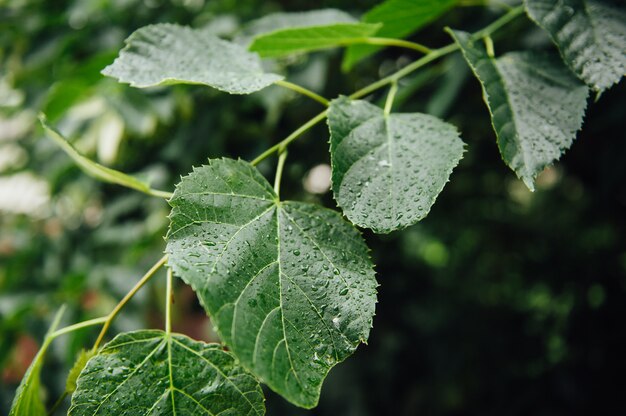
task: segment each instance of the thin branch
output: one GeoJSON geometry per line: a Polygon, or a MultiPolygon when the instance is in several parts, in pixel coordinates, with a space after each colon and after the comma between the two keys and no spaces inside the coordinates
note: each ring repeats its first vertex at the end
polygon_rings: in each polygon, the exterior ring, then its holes
{"type": "Polygon", "coordinates": [[[524,13],[524,6],[518,6],[511,9],[504,15],[489,25],[482,29],[472,35],[473,40],[479,39],[491,35],[503,26],[507,24],[512,20],[524,13]]]}
{"type": "Polygon", "coordinates": [[[363,97],[398,80],[420,68],[431,62],[458,50],[459,46],[453,43],[444,47],[434,50],[430,53],[408,65],[396,72],[369,85],[355,92],[348,97],[354,99],[363,97]]]}
{"type": "MultiPolygon", "coordinates": [[[[455,42],[438,49],[434,49],[424,56],[394,73],[371,84],[351,94],[348,98],[355,99],[362,98],[377,90],[395,82],[429,63],[454,52],[460,48],[455,42]]],[[[251,162],[252,165],[256,165],[274,153],[285,149],[289,144],[318,123],[326,118],[326,111],[323,111],[305,123],[283,140],[269,148],[251,162]]],[[[471,38],[474,40],[483,38],[489,36],[525,11],[522,5],[512,9],[489,25],[473,34],[471,38]]]]}
{"type": "Polygon", "coordinates": [[[312,91],[297,84],[292,83],[284,80],[280,80],[274,83],[280,86],[291,90],[308,97],[318,102],[327,107],[329,105],[329,101],[325,98],[318,94],[312,91]]]}
{"type": "Polygon", "coordinates": [[[57,338],[57,337],[86,327],[98,325],[106,322],[109,317],[100,317],[81,322],[59,329],[50,334],[51,339],[57,338]]]}
{"type": "Polygon", "coordinates": [[[326,109],[301,126],[286,138],[280,142],[269,148],[251,162],[252,165],[256,165],[265,159],[269,156],[276,152],[286,148],[291,142],[321,121],[325,119],[326,115],[326,109]]]}
{"type": "Polygon", "coordinates": [[[151,268],[124,297],[116,306],[107,317],[105,321],[102,329],[92,349],[93,351],[97,350],[113,320],[118,315],[121,310],[136,293],[151,279],[161,266],[163,266],[167,260],[167,255],[165,255],[157,262],[151,268]]]}
{"type": "MultiPolygon", "coordinates": [[[[371,84],[357,91],[348,97],[353,99],[365,96],[393,82],[397,82],[400,79],[431,62],[458,50],[459,48],[456,43],[452,43],[444,47],[435,50],[394,73],[371,84]]],[[[473,34],[471,38],[474,40],[483,38],[492,34],[499,29],[524,12],[523,6],[519,6],[511,10],[489,25],[473,34]]]]}

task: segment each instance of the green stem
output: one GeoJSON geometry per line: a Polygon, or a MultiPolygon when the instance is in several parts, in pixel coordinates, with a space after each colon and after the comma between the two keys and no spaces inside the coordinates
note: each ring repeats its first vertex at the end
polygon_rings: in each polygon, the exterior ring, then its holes
{"type": "Polygon", "coordinates": [[[278,80],[275,84],[291,90],[308,97],[320,103],[325,106],[329,106],[329,101],[325,98],[318,94],[297,84],[292,83],[288,81],[282,80],[278,80]]]}
{"type": "Polygon", "coordinates": [[[280,186],[283,170],[287,155],[287,151],[284,149],[282,149],[279,154],[274,184],[274,190],[277,196],[278,198],[280,194],[280,186]]]}
{"type": "MultiPolygon", "coordinates": [[[[444,47],[435,50],[394,73],[371,84],[357,91],[348,97],[353,99],[360,98],[393,82],[397,82],[400,79],[431,62],[458,50],[459,47],[455,42],[444,47]]],[[[524,12],[523,6],[519,6],[511,10],[501,17],[489,25],[472,35],[473,40],[483,38],[490,35],[524,12]]]]}
{"type": "Polygon", "coordinates": [[[121,310],[136,293],[151,279],[161,266],[163,266],[167,260],[167,255],[165,255],[157,262],[151,268],[124,297],[116,306],[106,318],[102,329],[97,339],[92,348],[92,352],[97,350],[113,320],[118,315],[121,310]]]}
{"type": "Polygon", "coordinates": [[[81,329],[86,327],[98,325],[106,322],[109,317],[100,317],[81,322],[59,329],[50,334],[50,338],[54,339],[62,335],[81,329]]]}
{"type": "Polygon", "coordinates": [[[489,25],[473,34],[472,37],[473,40],[479,39],[491,35],[499,29],[507,24],[512,20],[524,13],[524,7],[520,5],[514,8],[512,8],[504,15],[489,25]]]}
{"type": "Polygon", "coordinates": [[[149,195],[162,198],[169,199],[172,197],[173,193],[168,192],[154,189],[150,188],[146,193],[149,195]]]}
{"type": "Polygon", "coordinates": [[[494,58],[495,56],[494,44],[492,39],[490,36],[486,36],[483,38],[485,45],[487,54],[490,58],[494,58]]]}
{"type": "Polygon", "coordinates": [[[169,267],[167,270],[166,297],[165,312],[165,329],[167,335],[171,334],[171,315],[172,293],[172,271],[169,267]]]}
{"type": "Polygon", "coordinates": [[[411,49],[425,54],[429,54],[433,50],[421,44],[413,42],[400,39],[377,37],[366,37],[362,38],[354,38],[344,43],[347,45],[356,44],[365,44],[383,46],[393,46],[411,49]]]}
{"type": "Polygon", "coordinates": [[[420,68],[431,62],[458,50],[459,46],[455,44],[451,44],[435,50],[394,73],[371,84],[355,92],[348,97],[352,99],[355,99],[363,97],[402,78],[420,68]]]}
{"type": "Polygon", "coordinates": [[[252,165],[256,165],[265,159],[269,156],[276,152],[286,148],[290,143],[315,125],[319,122],[325,119],[326,115],[326,109],[302,125],[285,139],[269,148],[251,162],[252,165]]]}
{"type": "Polygon", "coordinates": [[[390,114],[394,99],[398,89],[398,85],[397,82],[392,82],[385,104],[384,108],[384,112],[385,116],[390,114]]]}
{"type": "Polygon", "coordinates": [[[507,10],[511,10],[513,7],[503,1],[491,0],[461,0],[457,2],[457,6],[464,7],[469,7],[478,6],[480,7],[497,6],[501,7],[507,10]]]}
{"type": "MultiPolygon", "coordinates": [[[[395,82],[429,63],[454,52],[460,48],[455,42],[448,45],[431,51],[424,56],[394,73],[371,84],[351,94],[348,98],[355,99],[363,97],[377,90],[395,82]]],[[[318,123],[326,118],[326,110],[314,117],[301,126],[282,141],[269,148],[251,162],[252,165],[256,165],[274,153],[284,150],[289,144],[318,123]]],[[[474,40],[486,37],[491,35],[496,31],[524,12],[523,6],[519,6],[511,9],[505,14],[489,25],[473,34],[471,38],[474,40]]]]}

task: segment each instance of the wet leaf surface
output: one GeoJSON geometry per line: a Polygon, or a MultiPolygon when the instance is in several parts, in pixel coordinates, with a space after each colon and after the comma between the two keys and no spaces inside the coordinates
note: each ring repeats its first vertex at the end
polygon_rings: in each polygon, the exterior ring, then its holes
{"type": "Polygon", "coordinates": [[[263,394],[256,379],[239,366],[232,355],[224,351],[220,345],[203,343],[178,334],[170,334],[156,330],[142,330],[120,334],[103,347],[87,364],[78,377],[76,390],[72,397],[72,404],[69,412],[70,416],[121,415],[263,415],[265,411],[263,394]]]}
{"type": "Polygon", "coordinates": [[[281,203],[266,179],[250,163],[228,159],[214,159],[182,179],[172,198],[171,226],[167,238],[168,262],[176,274],[193,287],[224,341],[245,367],[249,369],[274,390],[296,405],[309,408],[317,404],[322,383],[330,368],[354,352],[358,344],[367,339],[372,322],[376,298],[376,282],[365,244],[359,233],[336,212],[316,205],[290,201],[281,203]]]}
{"type": "Polygon", "coordinates": [[[352,222],[380,233],[386,233],[412,225],[426,216],[463,154],[463,144],[455,127],[433,116],[416,113],[394,113],[386,115],[382,109],[365,101],[352,101],[345,97],[332,101],[328,114],[328,122],[331,134],[330,144],[333,191],[337,203],[352,222]]]}
{"type": "Polygon", "coordinates": [[[481,39],[473,41],[468,33],[457,31],[449,31],[461,48],[463,55],[481,84],[483,91],[483,97],[490,111],[493,126],[497,136],[500,153],[505,163],[512,168],[530,190],[534,190],[534,180],[543,169],[559,159],[564,150],[570,147],[582,125],[588,93],[588,88],[572,74],[558,56],[537,52],[510,52],[498,58],[490,57],[481,39]]]}

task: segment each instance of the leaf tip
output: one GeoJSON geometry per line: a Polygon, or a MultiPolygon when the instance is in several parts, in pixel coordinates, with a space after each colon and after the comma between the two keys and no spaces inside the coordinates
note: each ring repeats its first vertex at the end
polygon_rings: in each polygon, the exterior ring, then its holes
{"type": "Polygon", "coordinates": [[[526,186],[531,192],[535,192],[535,188],[534,179],[532,176],[523,176],[521,179],[526,186]]]}

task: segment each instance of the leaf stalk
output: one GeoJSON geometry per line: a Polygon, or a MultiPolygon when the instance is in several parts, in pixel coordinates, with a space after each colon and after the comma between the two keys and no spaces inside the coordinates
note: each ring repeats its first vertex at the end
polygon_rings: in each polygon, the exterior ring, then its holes
{"type": "Polygon", "coordinates": [[[171,316],[172,292],[172,272],[171,267],[167,269],[166,297],[165,308],[165,328],[166,334],[170,335],[172,327],[171,324],[171,316]]]}
{"type": "Polygon", "coordinates": [[[278,198],[280,195],[280,185],[282,177],[283,170],[287,155],[287,151],[284,149],[280,151],[279,156],[276,172],[274,184],[274,190],[278,198]]]}
{"type": "Polygon", "coordinates": [[[132,298],[154,275],[158,271],[160,267],[164,265],[167,260],[167,255],[165,255],[150,268],[150,269],[124,297],[115,307],[108,316],[107,316],[102,329],[97,339],[92,348],[92,351],[96,351],[100,345],[106,333],[112,322],[122,309],[132,298]]]}
{"type": "Polygon", "coordinates": [[[314,92],[306,88],[294,83],[284,80],[280,80],[274,83],[277,85],[286,88],[303,95],[308,97],[318,102],[327,107],[329,104],[329,100],[314,92]]]}
{"type": "Polygon", "coordinates": [[[384,113],[387,117],[390,114],[394,100],[396,94],[398,89],[398,83],[396,82],[392,82],[391,85],[390,89],[388,93],[384,108],[384,113]]]}

